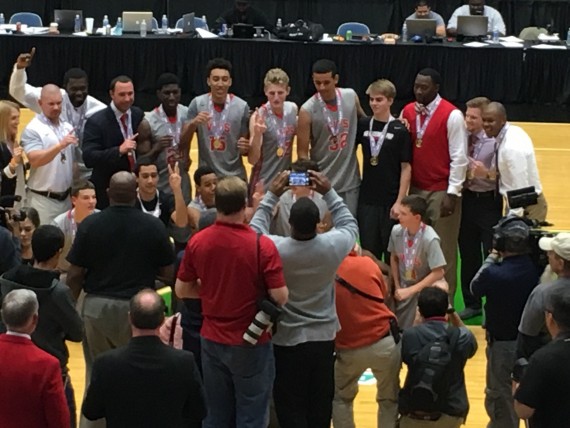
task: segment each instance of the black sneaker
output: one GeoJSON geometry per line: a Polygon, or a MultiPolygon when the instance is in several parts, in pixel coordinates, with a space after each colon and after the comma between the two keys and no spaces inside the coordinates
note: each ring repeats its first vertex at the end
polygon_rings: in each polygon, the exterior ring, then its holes
{"type": "Polygon", "coordinates": [[[463,320],[467,320],[468,319],[473,318],[482,314],[482,309],[472,308],[466,308],[458,313],[459,317],[463,320]]]}

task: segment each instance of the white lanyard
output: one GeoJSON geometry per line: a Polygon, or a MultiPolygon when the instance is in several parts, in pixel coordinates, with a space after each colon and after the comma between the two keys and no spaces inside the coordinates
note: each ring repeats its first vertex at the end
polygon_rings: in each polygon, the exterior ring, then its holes
{"type": "MultiPolygon", "coordinates": [[[[416,138],[421,141],[430,122],[433,115],[437,109],[441,101],[441,97],[438,97],[434,102],[432,110],[430,109],[424,120],[423,125],[421,125],[421,114],[419,113],[416,114],[416,138]]],[[[422,146],[420,142],[419,147],[422,146]]]]}
{"type": "Polygon", "coordinates": [[[75,131],[78,135],[82,133],[83,129],[86,119],[87,101],[84,101],[83,105],[77,109],[73,105],[67,95],[64,99],[66,111],[66,117],[67,121],[73,126],[75,131]]]}
{"type": "Polygon", "coordinates": [[[390,122],[394,120],[394,118],[391,114],[383,129],[380,135],[376,137],[373,133],[373,126],[374,118],[371,118],[369,126],[369,136],[368,134],[370,145],[370,151],[372,157],[378,157],[386,137],[388,130],[388,126],[390,122]]]}
{"type": "Polygon", "coordinates": [[[154,210],[150,211],[145,209],[143,202],[140,197],[140,194],[137,188],[137,197],[140,203],[141,209],[144,213],[149,214],[150,214],[154,217],[159,218],[161,214],[159,194],[159,192],[157,189],[156,193],[156,198],[157,202],[155,206],[154,210]]]}
{"type": "Polygon", "coordinates": [[[209,96],[209,111],[211,118],[209,128],[210,133],[218,141],[224,132],[224,125],[226,121],[227,117],[229,113],[230,95],[227,93],[224,107],[221,113],[215,109],[211,94],[209,96]]]}
{"type": "Polygon", "coordinates": [[[132,138],[133,134],[130,111],[123,113],[119,116],[118,120],[120,129],[123,136],[125,140],[132,138]],[[122,115],[126,115],[126,130],[121,119],[124,116],[122,115]]]}
{"type": "Polygon", "coordinates": [[[503,127],[495,139],[494,154],[491,165],[493,166],[493,164],[498,172],[498,151],[503,141],[510,126],[511,125],[507,122],[503,127]]]}
{"type": "Polygon", "coordinates": [[[403,240],[403,244],[404,266],[406,271],[410,271],[414,269],[414,264],[417,252],[420,245],[421,239],[425,230],[426,226],[422,223],[418,231],[413,238],[410,238],[409,233],[407,229],[404,230],[403,240]]]}
{"type": "Polygon", "coordinates": [[[337,137],[340,132],[341,127],[343,118],[342,105],[342,96],[340,90],[336,88],[336,95],[337,93],[336,102],[336,110],[338,114],[338,119],[335,126],[334,120],[330,110],[327,106],[320,93],[317,93],[317,98],[321,105],[324,117],[327,123],[327,126],[330,132],[333,137],[337,137]]]}
{"type": "Polygon", "coordinates": [[[283,115],[280,119],[273,111],[269,102],[268,102],[262,107],[268,112],[268,117],[277,133],[277,137],[278,145],[282,150],[286,150],[287,136],[287,125],[285,105],[284,104],[283,115]]]}
{"type": "Polygon", "coordinates": [[[173,147],[178,146],[182,127],[182,122],[178,116],[178,114],[176,118],[176,123],[172,123],[165,112],[161,104],[157,109],[159,114],[163,120],[169,130],[169,135],[173,137],[172,145],[173,147]]]}

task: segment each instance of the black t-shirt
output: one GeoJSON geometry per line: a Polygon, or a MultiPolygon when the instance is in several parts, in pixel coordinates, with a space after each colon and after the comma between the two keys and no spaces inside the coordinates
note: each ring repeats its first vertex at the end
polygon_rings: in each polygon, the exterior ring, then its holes
{"type": "MultiPolygon", "coordinates": [[[[156,197],[150,201],[142,201],[142,204],[147,212],[148,213],[152,213],[156,208],[157,201],[160,201],[160,216],[158,217],[163,223],[167,227],[170,225],[171,216],[175,209],[175,204],[173,195],[166,194],[162,192],[159,192],[159,196],[157,199],[156,197]]],[[[135,203],[135,208],[136,208],[144,212],[141,208],[141,204],[138,198],[135,203]]]]}
{"type": "Polygon", "coordinates": [[[558,339],[537,351],[531,358],[528,366],[518,389],[515,394],[515,400],[536,410],[530,421],[533,428],[559,428],[567,425],[570,420],[570,366],[568,362],[570,358],[570,334],[566,334],[563,338],[558,339]]]}
{"type": "Polygon", "coordinates": [[[90,215],[80,223],[72,248],[66,259],[72,264],[86,269],[84,289],[87,293],[103,296],[128,299],[143,288],[154,288],[154,283],[160,267],[171,265],[174,259],[173,249],[165,227],[160,220],[133,207],[127,206],[110,206],[101,212],[90,215]]]}
{"type": "MultiPolygon", "coordinates": [[[[397,119],[389,123],[385,139],[378,157],[378,165],[374,166],[370,165],[371,154],[369,137],[370,117],[359,119],[357,132],[356,143],[362,145],[363,155],[363,177],[360,189],[359,202],[364,204],[378,206],[392,206],[397,198],[400,184],[401,162],[411,162],[412,156],[412,143],[409,133],[404,125],[397,119]]],[[[372,128],[374,137],[380,136],[386,123],[374,120],[372,128]]]]}

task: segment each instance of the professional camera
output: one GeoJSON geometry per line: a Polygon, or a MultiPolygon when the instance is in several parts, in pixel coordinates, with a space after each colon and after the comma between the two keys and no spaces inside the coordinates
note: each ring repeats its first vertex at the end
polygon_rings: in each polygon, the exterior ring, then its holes
{"type": "Polygon", "coordinates": [[[524,375],[529,363],[527,359],[525,358],[519,358],[515,363],[513,370],[511,374],[511,378],[514,382],[519,383],[524,375]]]}
{"type": "Polygon", "coordinates": [[[21,201],[21,196],[13,195],[8,195],[0,197],[0,226],[9,229],[11,228],[8,225],[9,221],[18,222],[24,221],[26,218],[26,213],[21,210],[17,210],[10,208],[16,202],[21,201]]]}
{"type": "Polygon", "coordinates": [[[243,336],[244,342],[251,345],[256,345],[262,334],[272,328],[272,327],[282,313],[282,309],[277,306],[270,299],[263,299],[259,305],[260,309],[252,322],[246,331],[243,336]]]}

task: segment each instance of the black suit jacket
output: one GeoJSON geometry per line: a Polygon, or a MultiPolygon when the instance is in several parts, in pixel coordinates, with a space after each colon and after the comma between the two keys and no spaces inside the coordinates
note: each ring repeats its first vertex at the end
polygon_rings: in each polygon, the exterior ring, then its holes
{"type": "MultiPolygon", "coordinates": [[[[1,174],[0,183],[0,196],[13,195],[15,194],[16,186],[16,177],[8,178],[4,173],[4,168],[8,165],[12,158],[12,155],[5,143],[0,143],[0,176],[1,174]]],[[[13,207],[13,203],[8,205],[13,207]]]]}
{"type": "Polygon", "coordinates": [[[127,346],[110,351],[97,358],[94,362],[91,381],[82,408],[83,414],[90,420],[106,418],[107,428],[134,428],[155,427],[176,428],[201,427],[201,422],[206,413],[202,383],[192,353],[174,349],[165,345],[155,336],[133,337],[127,346]]]}
{"type": "MultiPolygon", "coordinates": [[[[110,106],[93,114],[86,122],[83,137],[83,159],[87,167],[93,169],[91,180],[95,186],[97,199],[97,208],[104,209],[109,205],[107,194],[107,189],[112,175],[120,171],[130,171],[128,156],[119,154],[119,146],[125,141],[113,109],[110,106]]],[[[135,134],[144,117],[144,112],[139,108],[131,106],[131,126],[135,134]]]]}

